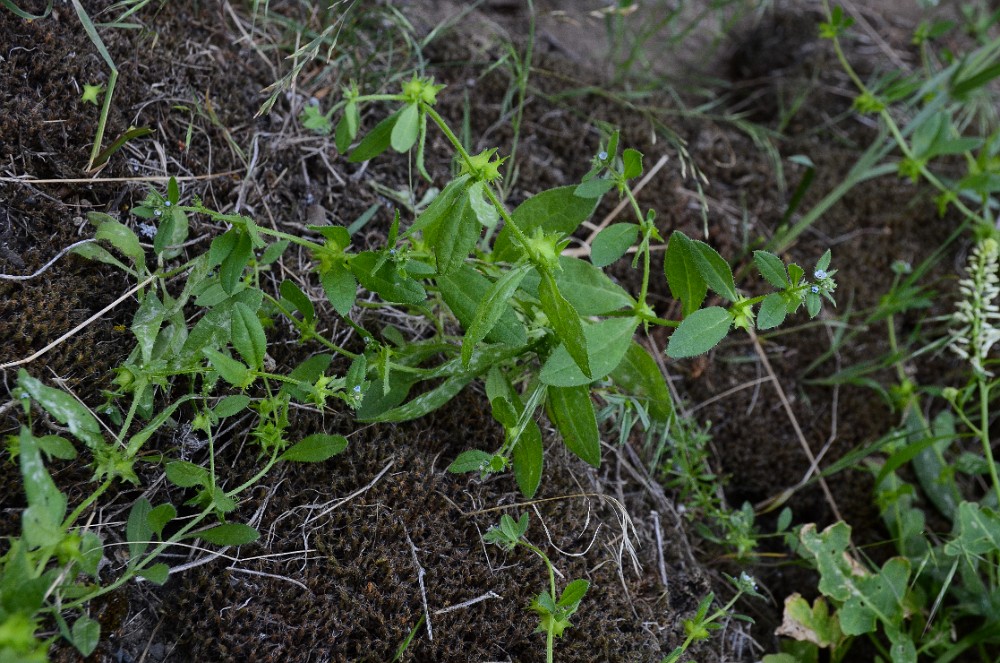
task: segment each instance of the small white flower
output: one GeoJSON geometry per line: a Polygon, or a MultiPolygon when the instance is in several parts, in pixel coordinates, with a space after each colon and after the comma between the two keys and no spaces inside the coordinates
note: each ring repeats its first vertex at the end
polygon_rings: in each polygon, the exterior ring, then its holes
{"type": "Polygon", "coordinates": [[[148,238],[154,237],[157,231],[156,227],[151,224],[140,223],[137,227],[140,234],[148,238]]]}
{"type": "Polygon", "coordinates": [[[981,375],[992,375],[983,365],[993,345],[1000,342],[1000,309],[996,302],[1000,296],[1000,246],[996,240],[989,238],[979,243],[970,254],[967,267],[968,275],[959,284],[959,291],[964,298],[956,304],[952,320],[958,326],[950,331],[952,338],[950,347],[960,357],[969,361],[975,371],[981,375]]]}
{"type": "Polygon", "coordinates": [[[601,151],[598,155],[598,159],[601,161],[605,161],[608,157],[608,153],[605,151],[601,151]]]}
{"type": "Polygon", "coordinates": [[[812,293],[817,294],[819,293],[820,289],[818,285],[812,285],[810,289],[812,293]]]}
{"type": "Polygon", "coordinates": [[[814,273],[814,277],[817,279],[821,280],[827,277],[827,272],[821,269],[817,269],[814,273]]]}
{"type": "Polygon", "coordinates": [[[164,206],[168,207],[171,206],[171,202],[169,200],[165,200],[167,201],[164,201],[164,206]]]}
{"type": "Polygon", "coordinates": [[[154,215],[158,217],[162,215],[162,211],[158,209],[157,209],[153,211],[154,215]]]}

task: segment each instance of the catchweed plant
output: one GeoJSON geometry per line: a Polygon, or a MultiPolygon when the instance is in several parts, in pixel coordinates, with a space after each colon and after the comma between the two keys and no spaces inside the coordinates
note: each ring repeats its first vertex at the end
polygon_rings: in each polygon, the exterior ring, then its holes
{"type": "Polygon", "coordinates": [[[572,625],[569,620],[577,610],[589,587],[589,582],[581,578],[568,582],[556,600],[557,592],[554,567],[551,561],[543,551],[528,541],[525,535],[528,527],[528,514],[524,513],[516,522],[510,515],[503,515],[498,526],[491,527],[483,537],[485,542],[497,545],[511,553],[518,545],[526,548],[539,557],[544,563],[548,573],[549,587],[533,599],[529,608],[539,616],[539,623],[536,632],[546,633],[546,663],[552,663],[554,654],[554,638],[562,636],[564,631],[572,625]]]}
{"type": "MultiPolygon", "coordinates": [[[[117,373],[105,403],[92,413],[69,396],[22,373],[18,380],[28,422],[8,444],[19,456],[27,501],[22,533],[2,559],[4,579],[0,586],[0,645],[24,657],[46,649],[34,636],[44,618],[56,620],[60,633],[86,655],[96,648],[100,626],[88,615],[86,603],[137,576],[163,583],[170,570],[156,559],[167,547],[195,537],[214,545],[241,545],[257,539],[254,527],[232,521],[241,495],[284,461],[324,461],[347,447],[342,435],[313,434],[293,443],[289,414],[293,402],[352,409],[360,422],[394,422],[415,419],[441,407],[474,380],[483,380],[493,415],[506,432],[498,449],[463,451],[448,470],[488,475],[510,469],[523,496],[535,496],[543,479],[544,445],[538,419],[544,411],[569,450],[595,468],[601,463],[601,443],[592,390],[609,389],[634,396],[659,423],[672,416],[672,404],[656,360],[633,338],[639,327],[674,327],[665,354],[675,359],[709,352],[734,328],[771,329],[803,306],[814,317],[836,288],[828,250],[807,277],[805,269],[758,250],[753,261],[773,292],[752,298],[740,294],[727,261],[707,244],[675,231],[669,236],[664,267],[668,288],[682,304],[683,320],[661,319],[647,300],[652,276],[650,246],[662,240],[653,210],[642,212],[628,184],[643,173],[641,152],[619,148],[619,133],[610,134],[580,183],[537,193],[510,212],[497,194],[504,158],[494,148],[471,155],[434,107],[442,86],[414,75],[397,94],[362,95],[354,84],[346,88],[334,134],[336,147],[356,164],[390,150],[415,153],[416,168],[427,179],[423,153],[429,131],[435,127],[456,152],[457,174],[406,226],[397,211],[382,248],[355,248],[357,224],[309,226],[305,237],[262,226],[246,215],[215,212],[196,199],[184,205],[177,182],[171,178],[165,193],[153,190],[134,211],[139,232],[152,240],[151,257],[133,227],[102,213],[89,214],[98,242],[77,247],[79,254],[120,268],[139,282],[139,306],[130,328],[137,344],[117,373]],[[116,482],[137,483],[136,463],[151,464],[188,495],[196,514],[173,532],[177,506],[136,501],[127,528],[130,561],[105,582],[95,571],[108,544],[79,521],[116,482]],[[49,476],[43,454],[58,459],[71,453],[71,442],[33,433],[32,407],[44,409],[90,450],[97,488],[67,516],[67,499],[49,476]],[[331,307],[355,333],[363,349],[351,351],[320,333],[317,305],[290,279],[268,293],[264,276],[293,243],[312,256],[312,273],[331,307]],[[216,463],[216,442],[225,421],[248,416],[249,442],[259,455],[259,470],[236,487],[223,485],[216,463]],[[572,234],[611,190],[628,200],[635,221],[610,225],[595,238],[590,262],[561,255],[572,234]],[[388,305],[430,319],[429,335],[407,339],[391,324],[368,330],[353,320],[359,285],[388,305]],[[304,341],[324,348],[289,371],[279,371],[268,353],[268,331],[281,319],[304,341]],[[176,456],[144,450],[151,437],[184,418],[199,441],[176,456]],[[642,276],[639,296],[628,294],[602,271],[631,249],[642,276]],[[202,254],[188,254],[189,215],[197,214],[226,227],[202,254]],[[361,107],[377,102],[396,108],[362,137],[361,107]],[[350,366],[339,374],[332,370],[337,358],[350,366]],[[711,291],[720,303],[703,307],[711,291]]],[[[576,583],[557,599],[554,586],[533,605],[551,640],[582,600],[586,586],[576,583]]]]}

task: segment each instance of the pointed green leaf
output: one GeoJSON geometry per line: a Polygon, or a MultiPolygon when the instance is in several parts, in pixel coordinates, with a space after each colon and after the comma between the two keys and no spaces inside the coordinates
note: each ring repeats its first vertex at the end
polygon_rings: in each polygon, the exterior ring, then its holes
{"type": "Polygon", "coordinates": [[[410,103],[400,112],[397,120],[393,126],[390,139],[392,148],[396,151],[402,153],[407,152],[415,143],[418,135],[420,114],[419,113],[419,107],[417,103],[410,103]]]}
{"type": "Polygon", "coordinates": [[[483,467],[488,465],[493,456],[493,454],[478,450],[468,450],[463,452],[451,463],[447,469],[448,473],[459,473],[478,472],[483,467]]]}
{"type": "Polygon", "coordinates": [[[591,248],[591,262],[598,267],[604,267],[613,263],[623,256],[626,252],[637,240],[640,228],[637,224],[627,223],[619,223],[610,225],[604,229],[594,238],[591,248]]]}
{"type": "Polygon", "coordinates": [[[670,236],[664,260],[664,269],[669,288],[673,297],[681,302],[683,316],[688,316],[699,309],[707,293],[707,285],[698,268],[694,256],[696,250],[693,246],[693,241],[679,231],[674,231],[670,236]]]}
{"type": "Polygon", "coordinates": [[[787,304],[781,293],[773,293],[766,296],[761,304],[757,319],[757,328],[760,330],[766,330],[779,326],[784,320],[787,314],[787,304]]]}
{"type": "Polygon", "coordinates": [[[592,374],[589,376],[584,374],[575,360],[570,356],[565,344],[560,345],[549,357],[543,366],[539,378],[545,384],[558,387],[567,387],[585,385],[606,376],[620,364],[628,349],[638,323],[635,318],[613,318],[594,323],[587,323],[583,328],[592,374]]]}
{"type": "MultiPolygon", "coordinates": [[[[480,308],[485,305],[485,301],[495,284],[468,265],[463,265],[450,274],[438,276],[437,282],[444,300],[464,329],[469,330],[480,308]]],[[[526,330],[507,301],[505,301],[496,322],[486,334],[485,340],[492,343],[504,343],[514,346],[523,346],[527,340],[526,330]]],[[[468,339],[468,330],[465,338],[468,339]]]]}
{"type": "MultiPolygon", "coordinates": [[[[512,214],[513,223],[529,236],[533,235],[536,228],[549,232],[556,232],[568,235],[572,233],[581,223],[592,215],[600,198],[586,198],[575,195],[576,186],[567,186],[544,191],[526,200],[517,207],[512,214]]],[[[515,261],[520,254],[520,248],[514,246],[512,234],[508,228],[504,228],[499,234],[494,244],[493,257],[495,261],[515,261]]]]}
{"type": "Polygon", "coordinates": [[[163,563],[156,563],[137,572],[139,576],[152,583],[161,586],[165,584],[169,577],[169,568],[167,564],[163,563]]]}
{"type": "Polygon", "coordinates": [[[481,225],[486,228],[494,228],[497,224],[499,220],[499,213],[496,207],[488,200],[484,196],[485,183],[481,181],[477,181],[470,186],[468,192],[469,201],[476,218],[481,225]]]}
{"type": "Polygon", "coordinates": [[[239,233],[232,251],[222,260],[219,273],[220,282],[225,292],[231,295],[235,293],[236,289],[242,278],[244,270],[252,255],[252,241],[248,233],[239,233]]]}
{"type": "Polygon", "coordinates": [[[86,615],[81,615],[74,623],[71,630],[72,640],[74,647],[85,657],[90,656],[97,647],[100,640],[100,624],[95,620],[86,615]]]}
{"type": "Polygon", "coordinates": [[[437,224],[425,230],[425,235],[430,243],[436,257],[438,273],[443,274],[451,273],[460,267],[475,246],[482,231],[482,227],[478,222],[470,201],[468,191],[459,195],[437,224]]]}
{"type": "Polygon", "coordinates": [[[733,322],[733,317],[726,309],[719,307],[710,307],[696,311],[684,319],[672,334],[669,340],[666,353],[669,357],[677,359],[696,356],[707,352],[717,345],[727,334],[733,322]]]}
{"type": "Polygon", "coordinates": [[[566,352],[587,379],[592,377],[587,339],[584,334],[582,323],[579,315],[572,305],[562,296],[551,274],[544,272],[539,288],[539,297],[541,306],[557,336],[566,352]]]}
{"type": "MultiPolygon", "coordinates": [[[[544,460],[541,432],[536,422],[532,420],[527,425],[518,440],[513,451],[513,470],[517,484],[523,496],[527,499],[533,498],[540,484],[544,460]]],[[[521,529],[521,534],[525,530],[521,529]]]]}
{"type": "Polygon", "coordinates": [[[695,264],[708,287],[717,294],[732,302],[736,301],[738,297],[732,272],[730,266],[715,249],[703,242],[696,240],[692,240],[692,245],[696,249],[693,253],[695,264]]]}
{"type": "Polygon", "coordinates": [[[557,604],[558,607],[571,608],[579,603],[583,598],[589,588],[589,581],[582,579],[578,579],[567,584],[557,604]]]}
{"type": "Polygon", "coordinates": [[[105,444],[99,423],[87,408],[67,393],[61,390],[49,387],[29,375],[23,368],[18,371],[18,386],[28,394],[46,411],[62,424],[66,425],[74,436],[85,443],[91,449],[99,448],[105,444]]]}
{"type": "Polygon", "coordinates": [[[657,363],[643,347],[633,340],[620,364],[611,372],[610,376],[616,385],[626,393],[638,398],[653,419],[660,422],[667,422],[673,412],[673,402],[664,377],[657,363]]]}
{"type": "Polygon", "coordinates": [[[202,351],[211,365],[225,381],[234,386],[241,388],[246,385],[247,381],[250,376],[250,371],[244,364],[213,348],[206,348],[202,351]]]}
{"type": "Polygon", "coordinates": [[[145,265],[145,254],[134,231],[105,214],[92,212],[87,214],[89,220],[97,225],[95,239],[107,241],[125,256],[131,259],[142,269],[145,265]]]}
{"type": "Polygon", "coordinates": [[[344,436],[318,433],[308,436],[288,449],[280,456],[280,460],[299,462],[322,462],[342,452],[346,449],[348,442],[344,436]]]}
{"type": "Polygon", "coordinates": [[[307,323],[311,323],[315,318],[315,308],[311,301],[294,282],[286,279],[280,284],[279,291],[282,297],[286,299],[302,314],[304,319],[307,323]]]}
{"type": "Polygon", "coordinates": [[[426,292],[421,284],[412,278],[400,274],[393,264],[386,262],[376,269],[378,254],[367,250],[355,256],[350,263],[351,270],[363,287],[379,295],[387,302],[413,304],[422,303],[426,298],[426,292]]]}
{"type": "Polygon", "coordinates": [[[467,367],[471,358],[474,347],[490,333],[504,314],[510,312],[508,301],[519,286],[521,281],[530,269],[530,265],[525,264],[509,271],[489,287],[479,305],[463,340],[461,353],[463,364],[467,367]]]}
{"type": "Polygon", "coordinates": [[[380,154],[390,147],[391,135],[395,124],[401,113],[398,112],[384,119],[365,136],[357,147],[348,156],[349,163],[357,163],[369,160],[380,154]]]}
{"type": "Polygon", "coordinates": [[[773,286],[780,289],[788,288],[789,284],[784,264],[779,257],[771,253],[764,251],[758,250],[754,252],[754,260],[762,276],[773,286]]]}
{"type": "Polygon", "coordinates": [[[178,515],[175,508],[171,503],[164,503],[150,510],[147,516],[147,523],[150,530],[158,536],[162,537],[163,528],[178,515]]]}
{"type": "Polygon", "coordinates": [[[67,498],[56,486],[45,466],[36,440],[27,427],[21,426],[19,438],[19,460],[25,495],[29,506],[22,512],[21,518],[23,539],[28,546],[33,547],[56,545],[63,539],[64,535],[61,524],[66,512],[67,498]]]}
{"type": "Polygon", "coordinates": [[[152,510],[150,502],[142,496],[133,505],[129,513],[126,528],[126,539],[129,543],[129,555],[131,562],[135,563],[147,548],[154,532],[149,524],[149,516],[152,510]]]}
{"type": "Polygon", "coordinates": [[[574,387],[547,387],[547,409],[550,419],[559,431],[567,447],[580,458],[594,467],[599,467],[601,457],[600,438],[597,426],[596,415],[588,386],[583,385],[574,387]]]}
{"type": "Polygon", "coordinates": [[[321,284],[329,302],[333,305],[335,311],[342,316],[347,317],[356,300],[358,283],[353,274],[345,265],[336,264],[321,275],[321,284]]]}
{"type": "Polygon", "coordinates": [[[172,461],[166,464],[165,470],[167,479],[172,483],[182,488],[186,488],[206,485],[209,479],[208,470],[205,468],[186,461],[172,461]]]}
{"type": "Polygon", "coordinates": [[[258,370],[262,367],[267,348],[267,342],[265,332],[256,312],[243,303],[236,303],[233,308],[231,323],[231,338],[233,346],[244,360],[248,363],[251,369],[258,370]]]}
{"type": "Polygon", "coordinates": [[[145,296],[133,319],[131,329],[136,337],[142,358],[144,363],[148,363],[151,359],[154,345],[164,319],[168,313],[155,292],[150,290],[145,296]]]}
{"type": "Polygon", "coordinates": [[[637,150],[632,148],[628,148],[623,151],[622,160],[623,158],[623,175],[625,179],[631,179],[637,177],[642,174],[643,170],[642,162],[643,154],[637,150]]]}

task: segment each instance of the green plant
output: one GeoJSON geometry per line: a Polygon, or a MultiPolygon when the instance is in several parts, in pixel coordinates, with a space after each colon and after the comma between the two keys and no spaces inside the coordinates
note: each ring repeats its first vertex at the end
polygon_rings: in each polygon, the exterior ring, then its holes
{"type": "Polygon", "coordinates": [[[750,617],[732,611],[734,607],[741,597],[745,595],[763,599],[764,597],[757,590],[756,581],[746,573],[742,573],[738,578],[726,576],[736,590],[736,594],[722,606],[711,612],[712,606],[715,601],[715,596],[713,592],[709,592],[701,601],[693,616],[683,621],[685,640],[666,657],[660,663],[679,663],[687,650],[696,642],[708,639],[713,631],[721,629],[723,620],[733,619],[753,623],[750,617]]]}
{"type": "MultiPolygon", "coordinates": [[[[441,85],[414,75],[397,94],[362,95],[354,85],[346,88],[334,144],[355,163],[388,151],[415,152],[416,169],[428,178],[423,157],[428,130],[436,126],[457,153],[458,173],[407,227],[397,211],[383,247],[357,250],[351,232],[360,226],[309,226],[310,239],[261,226],[248,216],[215,212],[196,199],[185,206],[176,180],[134,209],[140,233],[152,239],[151,257],[132,228],[104,214],[89,214],[98,242],[80,245],[75,252],[120,268],[139,281],[139,306],[130,328],[137,342],[97,414],[24,373],[18,379],[29,421],[9,444],[19,454],[28,502],[23,532],[4,557],[0,627],[15,634],[0,643],[31,655],[44,649],[33,636],[41,617],[50,617],[82,653],[92,652],[98,637],[96,622],[86,614],[87,602],[138,575],[161,582],[170,571],[156,559],[163,550],[195,536],[216,545],[240,545],[257,537],[252,526],[226,522],[237,509],[239,496],[284,461],[322,461],[346,447],[341,435],[314,434],[292,444],[288,411],[293,400],[323,408],[342,402],[362,421],[394,422],[417,418],[442,406],[473,380],[484,380],[494,416],[507,433],[498,450],[466,450],[448,468],[453,472],[497,473],[511,467],[522,494],[533,497],[542,482],[544,446],[537,419],[544,409],[568,449],[592,466],[600,465],[602,450],[591,386],[633,395],[660,421],[673,411],[658,364],[633,338],[640,325],[675,328],[665,352],[673,359],[698,355],[713,349],[734,327],[769,329],[803,306],[814,317],[836,288],[827,251],[806,279],[805,269],[758,250],[754,263],[774,292],[751,298],[741,295],[727,261],[707,244],[675,231],[669,238],[664,270],[671,293],[682,303],[681,321],[659,318],[649,302],[651,241],[662,241],[652,209],[642,213],[628,183],[643,173],[641,152],[619,148],[619,134],[612,132],[581,183],[540,192],[509,212],[496,191],[503,159],[493,149],[470,155],[434,107],[441,85]],[[92,571],[105,545],[77,522],[116,481],[137,482],[136,463],[152,463],[177,487],[188,490],[196,515],[173,532],[176,506],[136,501],[128,525],[130,561],[111,583],[100,584],[92,571]],[[66,499],[47,474],[41,453],[69,454],[68,442],[33,434],[29,400],[61,422],[91,451],[97,488],[66,517],[66,499]],[[317,305],[293,281],[283,281],[275,292],[266,292],[264,276],[292,243],[307,250],[328,304],[353,330],[361,350],[350,350],[319,333],[317,305]],[[216,466],[215,438],[224,419],[250,415],[250,439],[260,456],[259,470],[234,488],[222,486],[216,466]],[[560,255],[570,236],[612,189],[628,201],[636,222],[610,225],[593,240],[591,263],[560,255]],[[368,330],[353,319],[359,284],[386,303],[430,320],[433,334],[408,339],[391,324],[368,330]],[[280,319],[293,328],[301,340],[324,348],[287,373],[275,370],[268,354],[268,329],[280,319]],[[183,416],[204,440],[201,462],[145,450],[154,433],[183,416]],[[637,298],[615,285],[602,270],[632,248],[643,278],[637,298]],[[190,256],[187,247],[190,214],[203,215],[226,228],[202,254],[190,256]],[[394,103],[396,109],[361,138],[361,105],[376,102],[394,103]],[[710,291],[726,305],[704,306],[710,291]],[[337,373],[335,358],[350,365],[337,373]],[[420,395],[407,398],[422,383],[420,395]]],[[[556,601],[554,584],[535,604],[551,640],[577,606],[587,587],[576,581],[556,601]]]]}
{"type": "Polygon", "coordinates": [[[498,545],[511,553],[519,544],[537,555],[545,564],[548,572],[549,588],[533,599],[529,609],[537,613],[539,617],[539,625],[536,632],[546,632],[546,662],[551,663],[553,659],[554,638],[562,636],[566,628],[572,626],[569,619],[578,609],[581,602],[589,587],[589,582],[581,578],[568,582],[557,600],[557,593],[554,567],[546,554],[540,549],[529,542],[525,536],[528,526],[528,514],[524,513],[516,522],[511,516],[503,515],[498,526],[491,527],[484,536],[484,541],[498,545]]]}

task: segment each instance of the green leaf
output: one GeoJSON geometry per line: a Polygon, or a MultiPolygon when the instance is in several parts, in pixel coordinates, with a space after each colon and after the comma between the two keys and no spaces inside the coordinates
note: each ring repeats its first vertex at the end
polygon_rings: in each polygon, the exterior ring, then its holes
{"type": "Polygon", "coordinates": [[[738,297],[732,272],[730,266],[714,248],[698,240],[692,240],[691,244],[696,250],[692,252],[694,257],[694,261],[707,286],[717,294],[732,302],[736,301],[738,297]]]}
{"type": "Polygon", "coordinates": [[[688,316],[699,309],[707,293],[707,285],[698,268],[694,257],[696,250],[693,246],[693,241],[679,231],[674,231],[670,236],[664,260],[665,275],[672,296],[681,302],[683,316],[688,316]]]}
{"type": "Polygon", "coordinates": [[[799,285],[804,274],[803,269],[798,265],[794,263],[790,263],[788,266],[788,271],[789,279],[793,287],[799,285]]]}
{"type": "Polygon", "coordinates": [[[332,267],[321,275],[321,284],[328,300],[333,306],[336,312],[342,316],[347,317],[354,304],[357,293],[357,281],[352,273],[346,266],[338,264],[332,267]]]}
{"type": "Polygon", "coordinates": [[[478,450],[468,450],[461,453],[448,467],[447,471],[451,473],[459,473],[478,472],[483,466],[488,466],[493,454],[478,450]]]}
{"type": "Polygon", "coordinates": [[[611,372],[610,376],[616,385],[625,392],[639,399],[653,419],[660,422],[667,422],[674,410],[672,399],[664,377],[657,363],[643,347],[632,340],[621,363],[611,372]]]}
{"type": "Polygon", "coordinates": [[[589,581],[582,579],[570,581],[564,589],[557,604],[558,607],[569,608],[574,608],[583,598],[589,588],[589,581]]]}
{"type": "Polygon", "coordinates": [[[468,188],[468,195],[469,201],[476,218],[483,227],[488,228],[494,228],[497,224],[499,220],[499,213],[496,207],[488,200],[484,197],[485,183],[481,181],[476,181],[468,188]]]}
{"type": "Polygon", "coordinates": [[[574,190],[575,195],[582,198],[599,199],[606,193],[616,185],[613,179],[597,177],[593,177],[578,185],[574,190]]]}
{"type": "Polygon", "coordinates": [[[822,597],[817,597],[812,607],[799,593],[795,593],[785,598],[784,607],[784,617],[782,625],[777,634],[789,636],[810,641],[822,648],[835,648],[843,642],[844,636],[841,631],[838,617],[835,613],[831,614],[827,601],[822,597]]]}
{"type": "Polygon", "coordinates": [[[403,153],[407,152],[414,144],[418,136],[420,114],[418,103],[410,103],[398,113],[398,118],[393,127],[391,133],[390,140],[392,148],[398,152],[403,153]]]}
{"type": "MultiPolygon", "coordinates": [[[[559,261],[560,270],[553,275],[558,288],[580,316],[600,315],[626,308],[630,309],[634,307],[635,301],[622,287],[616,284],[599,268],[586,261],[566,256],[560,256],[559,261]]],[[[541,277],[536,270],[526,276],[521,289],[537,297],[541,277]]]]}
{"type": "Polygon", "coordinates": [[[356,103],[352,101],[346,104],[343,114],[335,130],[335,145],[339,153],[343,154],[347,152],[351,143],[357,134],[360,123],[360,115],[356,103]]]}
{"type": "Polygon", "coordinates": [[[976,565],[979,557],[1000,551],[1000,517],[995,511],[972,502],[962,502],[959,506],[954,531],[954,538],[944,545],[944,554],[950,557],[963,558],[969,563],[976,565]]]}
{"type": "Polygon", "coordinates": [[[638,323],[635,318],[612,318],[595,323],[587,323],[583,328],[591,372],[590,377],[584,374],[574,359],[570,355],[564,343],[558,346],[542,367],[540,379],[544,384],[557,387],[568,387],[585,385],[606,376],[620,364],[628,349],[638,323]]]}
{"type": "Polygon", "coordinates": [[[163,212],[153,243],[154,252],[165,259],[171,259],[181,254],[183,250],[181,246],[188,238],[189,228],[188,219],[186,213],[178,209],[169,209],[163,212]]]}
{"type": "Polygon", "coordinates": [[[243,303],[236,303],[233,308],[231,322],[231,338],[233,346],[252,369],[258,370],[262,367],[267,348],[266,335],[256,312],[243,303]]]}
{"type": "Polygon", "coordinates": [[[426,298],[426,292],[421,284],[408,276],[400,275],[393,264],[387,261],[376,269],[379,255],[370,251],[365,251],[355,256],[351,261],[350,265],[352,271],[362,286],[382,297],[385,301],[394,303],[415,304],[423,302],[426,298]]]}
{"type": "Polygon", "coordinates": [[[70,441],[61,436],[55,435],[45,435],[47,436],[37,437],[36,441],[41,451],[49,458],[57,458],[61,460],[72,460],[76,458],[78,454],[77,450],[70,441]]]}
{"type": "Polygon", "coordinates": [[[696,356],[707,352],[717,345],[727,334],[733,322],[733,317],[726,309],[719,307],[710,307],[696,311],[684,319],[672,334],[669,340],[666,353],[669,357],[677,359],[696,356]]]}
{"type": "Polygon", "coordinates": [[[72,434],[92,449],[103,447],[105,443],[99,423],[89,410],[64,391],[49,387],[29,375],[23,368],[18,371],[18,385],[27,393],[46,411],[62,424],[66,425],[72,434]]]}
{"type": "Polygon", "coordinates": [[[243,272],[252,255],[252,241],[248,233],[242,232],[237,236],[235,245],[232,250],[221,262],[219,274],[220,282],[225,292],[231,295],[235,294],[236,288],[242,278],[243,272]]]}
{"type": "Polygon", "coordinates": [[[235,415],[244,410],[251,401],[250,397],[241,394],[224,397],[212,410],[214,415],[221,419],[235,415]]]}
{"type": "Polygon", "coordinates": [[[129,513],[126,528],[126,539],[129,543],[129,555],[131,563],[135,563],[148,547],[148,543],[152,537],[153,531],[149,524],[149,516],[152,510],[150,502],[142,496],[133,505],[129,513]]]}
{"type": "Polygon", "coordinates": [[[591,262],[597,267],[604,267],[613,263],[623,256],[626,252],[637,240],[640,228],[637,224],[627,223],[619,223],[610,225],[604,229],[594,238],[591,248],[591,262]]]}
{"type": "Polygon", "coordinates": [[[773,286],[780,289],[784,289],[790,286],[784,264],[778,256],[765,251],[758,250],[754,252],[754,260],[762,276],[773,286]]]}
{"type": "Polygon", "coordinates": [[[643,154],[632,148],[628,148],[623,151],[623,178],[630,179],[637,177],[642,174],[643,170],[642,162],[643,154]]]}
{"type": "Polygon", "coordinates": [[[88,219],[97,226],[95,239],[107,241],[125,256],[133,260],[140,269],[145,269],[145,254],[134,231],[103,213],[89,212],[88,219]]]}
{"type": "MultiPolygon", "coordinates": [[[[552,275],[546,272],[542,274],[542,279],[539,288],[539,297],[542,309],[548,318],[549,322],[566,353],[587,379],[594,379],[591,367],[587,341],[579,314],[574,308],[561,294],[552,275]]],[[[543,377],[545,372],[543,367],[543,377]]]]}
{"type": "MultiPolygon", "coordinates": [[[[89,531],[81,533],[80,550],[80,556],[77,562],[80,571],[96,579],[98,575],[98,571],[101,562],[104,556],[103,551],[103,543],[100,537],[94,532],[89,531]]],[[[0,588],[0,593],[2,593],[2,588],[0,588]]]]}
{"type": "Polygon", "coordinates": [[[163,322],[168,313],[155,292],[150,290],[145,296],[139,308],[135,313],[131,327],[132,332],[136,337],[143,363],[151,362],[153,348],[163,322]]]}
{"type": "MultiPolygon", "coordinates": [[[[596,208],[600,198],[586,198],[575,195],[576,186],[567,186],[547,190],[533,196],[519,205],[512,214],[513,223],[531,237],[537,227],[546,232],[570,234],[585,220],[591,216],[596,208]]],[[[520,247],[515,247],[511,230],[505,227],[498,235],[494,244],[493,261],[515,261],[520,254],[520,247]]]]}
{"type": "Polygon", "coordinates": [[[250,371],[244,364],[213,348],[205,348],[202,352],[207,358],[212,367],[217,371],[222,378],[232,385],[241,388],[247,385],[248,380],[251,376],[250,371]]]}
{"type": "Polygon", "coordinates": [[[760,330],[766,330],[779,326],[784,320],[787,314],[787,305],[785,300],[781,293],[773,293],[766,296],[761,304],[757,318],[757,328],[760,330]]]}
{"type": "Polygon", "coordinates": [[[832,259],[832,252],[828,248],[817,262],[815,269],[824,271],[828,270],[830,263],[832,259]]]}
{"type": "Polygon", "coordinates": [[[811,292],[807,292],[805,298],[806,307],[810,318],[815,318],[820,312],[822,305],[822,301],[819,295],[811,292]]]}
{"type": "Polygon", "coordinates": [[[426,231],[435,227],[445,215],[451,214],[453,207],[460,204],[468,188],[469,175],[461,175],[453,180],[439,193],[425,210],[419,215],[415,221],[404,233],[404,238],[409,237],[419,231],[426,231]]]}
{"type": "Polygon", "coordinates": [[[299,462],[322,462],[342,452],[346,449],[348,442],[344,436],[318,433],[308,436],[288,449],[280,456],[280,460],[299,462]]]}
{"type": "Polygon", "coordinates": [[[29,506],[21,513],[22,535],[25,542],[31,548],[58,544],[63,538],[62,520],[66,515],[67,498],[56,486],[45,466],[36,440],[27,427],[21,426],[19,438],[19,460],[25,495],[29,506]]]}
{"type": "Polygon", "coordinates": [[[148,581],[160,586],[165,584],[169,577],[169,568],[167,564],[163,563],[157,563],[138,571],[137,574],[148,581]]]}
{"type": "Polygon", "coordinates": [[[468,191],[460,195],[442,216],[439,222],[423,231],[436,257],[438,274],[450,274],[463,265],[466,258],[475,246],[482,232],[482,228],[477,219],[469,198],[468,191]]]}
{"type": "Polygon", "coordinates": [[[595,468],[600,466],[601,455],[600,440],[594,407],[590,395],[589,387],[583,385],[574,387],[548,387],[547,409],[550,419],[559,431],[567,447],[580,458],[595,468]]]}
{"type": "Polygon", "coordinates": [[[177,516],[176,510],[171,503],[164,503],[150,510],[147,516],[147,522],[149,529],[158,536],[162,537],[163,528],[172,520],[177,516]]]}
{"type": "Polygon", "coordinates": [[[348,156],[349,163],[356,163],[369,160],[380,154],[390,147],[392,130],[402,111],[398,111],[383,120],[367,134],[356,148],[348,156]]]}
{"type": "Polygon", "coordinates": [[[93,653],[100,641],[100,624],[95,620],[86,615],[81,615],[74,623],[71,630],[72,641],[75,648],[85,657],[89,656],[93,653]]]}
{"type": "Polygon", "coordinates": [[[77,245],[70,252],[89,260],[92,260],[112,265],[132,275],[137,273],[116,258],[104,248],[94,243],[77,245]]]}
{"type": "MultiPolygon", "coordinates": [[[[407,421],[421,417],[443,406],[462,390],[473,379],[473,375],[458,374],[447,379],[438,386],[430,391],[420,395],[405,404],[391,409],[367,420],[383,422],[396,422],[407,421]]],[[[366,418],[361,417],[361,411],[359,410],[359,417],[363,422],[366,418]]],[[[380,390],[374,389],[369,389],[369,393],[380,390]]]]}
{"type": "Polygon", "coordinates": [[[523,496],[527,499],[533,498],[540,484],[543,466],[543,448],[541,432],[535,421],[529,421],[514,447],[513,454],[513,470],[516,482],[523,496]]]}
{"type": "Polygon", "coordinates": [[[468,366],[473,350],[477,344],[487,337],[504,315],[514,316],[508,302],[531,267],[526,264],[508,271],[488,288],[476,310],[475,314],[463,340],[461,353],[463,364],[468,366]]]}
{"type": "Polygon", "coordinates": [[[289,280],[285,280],[280,284],[279,291],[282,297],[286,299],[302,314],[304,319],[307,323],[311,323],[315,318],[315,309],[313,304],[310,300],[295,283],[289,280]]]}
{"type": "MultiPolygon", "coordinates": [[[[495,284],[468,265],[463,265],[450,274],[437,277],[437,282],[444,300],[464,329],[470,330],[480,308],[486,305],[485,301],[495,284]]],[[[486,334],[485,340],[492,343],[503,343],[513,346],[523,346],[527,340],[526,330],[508,303],[504,301],[498,318],[486,334]]],[[[468,340],[469,330],[464,339],[468,340]]]]}
{"type": "Polygon", "coordinates": [[[193,534],[208,543],[220,546],[241,546],[256,541],[260,536],[258,531],[252,527],[239,523],[226,523],[193,534]]]}
{"type": "Polygon", "coordinates": [[[169,481],[178,487],[185,488],[207,485],[209,481],[208,469],[186,461],[170,461],[165,468],[166,476],[169,481]]]}

